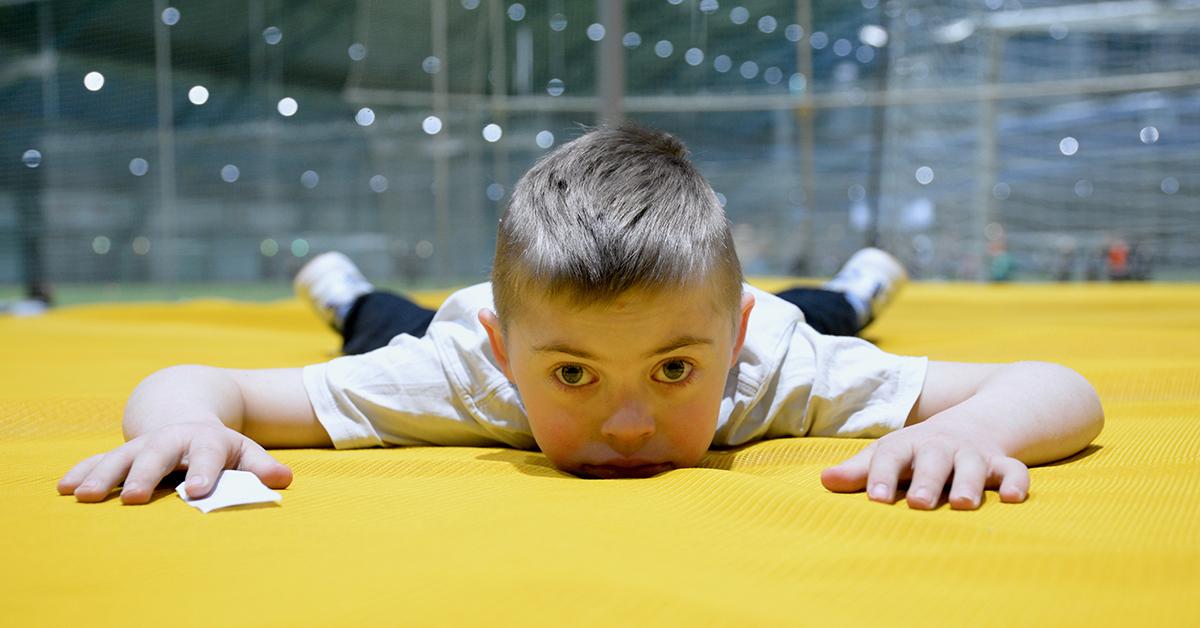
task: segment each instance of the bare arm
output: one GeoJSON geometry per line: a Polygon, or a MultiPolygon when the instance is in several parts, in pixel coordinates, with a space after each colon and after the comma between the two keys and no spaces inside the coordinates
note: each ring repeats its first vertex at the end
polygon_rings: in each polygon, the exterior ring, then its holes
{"type": "Polygon", "coordinates": [[[330,439],[317,420],[305,392],[300,369],[237,370],[198,366],[175,366],[154,373],[137,386],[126,405],[123,429],[127,443],[111,451],[93,456],[79,463],[62,478],[57,486],[61,494],[73,494],[81,501],[100,501],[107,497],[113,487],[123,482],[122,501],[132,504],[148,502],[156,485],[172,470],[187,469],[187,492],[194,498],[208,493],[221,469],[232,468],[252,471],[272,488],[285,488],[292,480],[292,471],[272,458],[262,447],[330,447],[330,439]]]}
{"type": "Polygon", "coordinates": [[[871,499],[891,504],[900,480],[911,477],[907,500],[911,508],[935,508],[942,490],[950,480],[950,503],[955,508],[978,508],[984,487],[998,487],[1002,501],[1019,502],[1027,497],[1029,482],[1027,466],[1064,458],[1086,447],[1103,427],[1103,411],[1094,389],[1084,378],[1068,368],[1048,363],[979,364],[931,362],[921,395],[908,416],[905,428],[877,440],[851,459],[822,473],[822,482],[832,491],[845,492],[867,490],[871,499]]]}

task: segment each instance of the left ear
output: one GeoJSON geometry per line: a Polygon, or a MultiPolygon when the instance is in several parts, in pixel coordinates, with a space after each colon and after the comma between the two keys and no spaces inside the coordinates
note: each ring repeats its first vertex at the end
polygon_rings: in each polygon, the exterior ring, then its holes
{"type": "Polygon", "coordinates": [[[513,380],[500,322],[496,313],[490,309],[484,308],[478,312],[478,319],[487,332],[493,353],[501,369],[509,379],[513,380]]]}
{"type": "Polygon", "coordinates": [[[740,324],[730,363],[730,369],[736,363],[742,349],[747,331],[750,314],[755,304],[755,298],[751,293],[743,291],[740,308],[740,324]]]}

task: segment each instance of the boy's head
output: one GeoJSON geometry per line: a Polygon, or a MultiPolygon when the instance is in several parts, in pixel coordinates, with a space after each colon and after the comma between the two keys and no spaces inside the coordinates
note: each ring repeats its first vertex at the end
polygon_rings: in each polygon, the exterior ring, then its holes
{"type": "Polygon", "coordinates": [[[496,312],[482,310],[480,319],[487,329],[496,358],[520,392],[534,436],[543,452],[560,468],[591,477],[645,477],[671,468],[696,465],[711,443],[728,372],[740,349],[753,300],[742,292],[742,275],[727,219],[711,188],[687,159],[684,145],[668,134],[635,127],[595,129],[544,157],[518,182],[500,225],[492,278],[496,312]]]}

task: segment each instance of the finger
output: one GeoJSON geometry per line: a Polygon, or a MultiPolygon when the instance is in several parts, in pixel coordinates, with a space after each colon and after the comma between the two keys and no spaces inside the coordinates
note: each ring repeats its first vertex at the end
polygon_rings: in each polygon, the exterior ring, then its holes
{"type": "Polygon", "coordinates": [[[79,485],[83,482],[86,477],[106,454],[101,453],[92,456],[78,463],[63,476],[59,481],[57,485],[58,492],[62,495],[71,495],[79,485]]]}
{"type": "Polygon", "coordinates": [[[274,489],[283,489],[290,485],[293,479],[293,474],[290,468],[280,463],[258,444],[247,438],[243,444],[238,469],[253,472],[267,486],[274,489]]]}
{"type": "Polygon", "coordinates": [[[939,445],[926,445],[917,450],[910,484],[907,494],[907,502],[910,508],[932,509],[937,506],[943,489],[951,472],[954,468],[954,457],[951,451],[939,445]]]}
{"type": "Polygon", "coordinates": [[[999,491],[1001,501],[1007,503],[1022,503],[1027,497],[1030,484],[1030,479],[1027,466],[1019,460],[1009,457],[993,461],[992,470],[992,479],[1000,478],[999,491]]]}
{"type": "Polygon", "coordinates": [[[869,499],[890,504],[894,502],[896,489],[901,473],[910,467],[913,457],[913,451],[911,445],[890,446],[892,447],[879,446],[872,457],[867,482],[869,499]]]}
{"type": "Polygon", "coordinates": [[[824,487],[830,491],[842,493],[847,492],[854,492],[864,490],[870,465],[870,461],[875,449],[875,443],[866,447],[857,454],[835,466],[825,469],[821,475],[821,481],[824,487]]]}
{"type": "Polygon", "coordinates": [[[125,478],[133,459],[140,447],[140,442],[136,445],[131,441],[105,455],[87,475],[83,481],[74,491],[77,500],[83,502],[98,502],[104,500],[115,486],[125,478]]]}
{"type": "Polygon", "coordinates": [[[230,459],[229,450],[232,445],[213,436],[199,436],[192,440],[188,448],[188,469],[185,482],[185,490],[189,497],[194,499],[203,497],[211,492],[222,470],[229,466],[230,459]]]}
{"type": "Polygon", "coordinates": [[[180,462],[180,454],[178,446],[172,446],[160,440],[153,444],[146,446],[138,456],[134,459],[124,483],[121,493],[122,502],[130,505],[147,503],[153,495],[154,490],[166,475],[178,467],[180,462]]]}
{"type": "Polygon", "coordinates": [[[988,475],[988,470],[986,462],[981,455],[973,451],[960,451],[955,454],[954,476],[949,496],[950,504],[953,509],[970,510],[978,508],[982,500],[982,495],[988,475]]]}

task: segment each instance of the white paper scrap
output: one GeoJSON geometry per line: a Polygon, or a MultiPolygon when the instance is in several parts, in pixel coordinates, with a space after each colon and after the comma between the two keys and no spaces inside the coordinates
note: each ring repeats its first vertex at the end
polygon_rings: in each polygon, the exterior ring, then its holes
{"type": "Polygon", "coordinates": [[[185,490],[185,482],[176,487],[176,491],[187,504],[207,513],[216,509],[252,504],[271,502],[280,503],[282,499],[281,495],[265,486],[256,475],[249,471],[224,470],[218,478],[215,488],[207,496],[196,499],[189,498],[185,490]]]}

